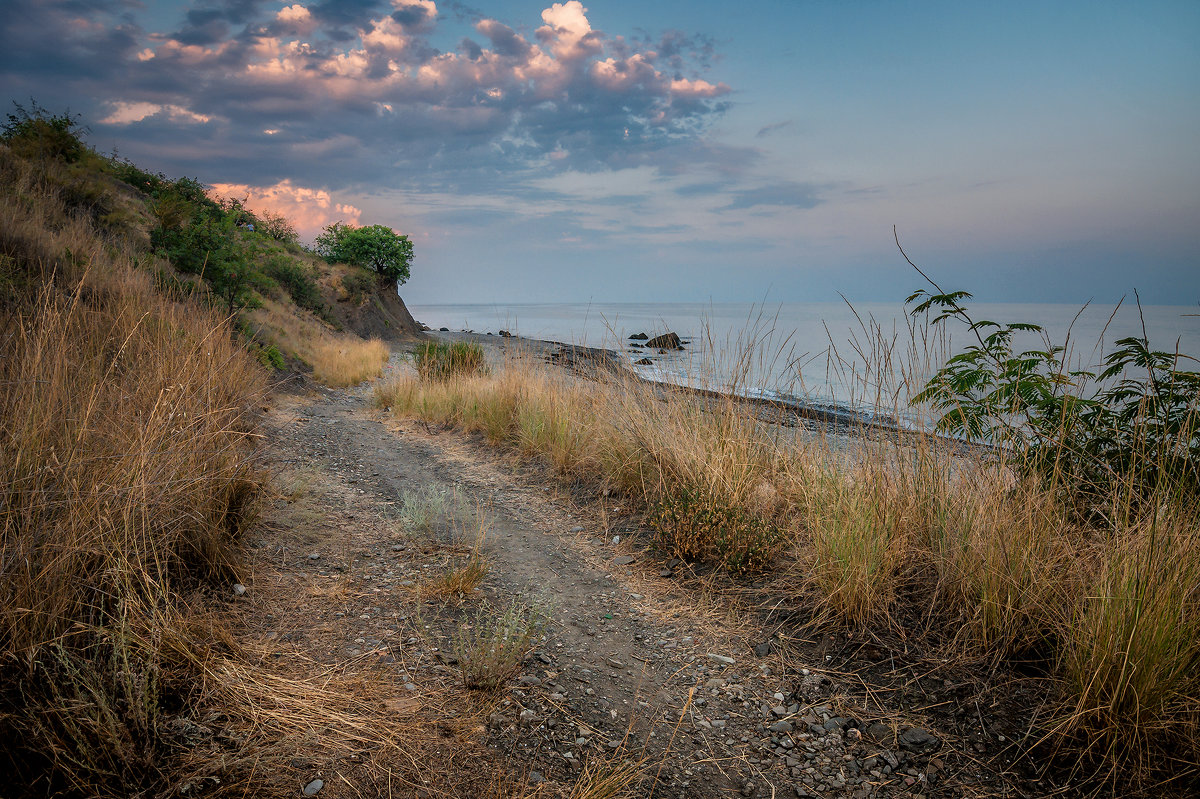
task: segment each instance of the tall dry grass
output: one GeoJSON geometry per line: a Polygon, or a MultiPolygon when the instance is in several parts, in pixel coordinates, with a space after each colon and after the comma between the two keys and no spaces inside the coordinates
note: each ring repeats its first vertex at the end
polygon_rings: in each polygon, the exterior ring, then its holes
{"type": "Polygon", "coordinates": [[[160,789],[171,779],[173,749],[166,720],[187,708],[199,665],[209,652],[229,644],[220,624],[194,611],[189,595],[206,583],[228,584],[237,573],[239,533],[252,516],[261,475],[255,459],[254,411],[264,389],[263,374],[221,321],[192,305],[174,303],[157,294],[150,274],[136,265],[137,253],[122,239],[108,235],[75,207],[54,174],[62,165],[26,163],[0,148],[0,260],[4,292],[0,300],[0,631],[0,762],[15,793],[113,795],[160,789]]]}
{"type": "Polygon", "coordinates": [[[812,600],[814,612],[827,622],[858,626],[919,625],[965,657],[1046,662],[1046,693],[1059,711],[1034,733],[1088,748],[1098,773],[1120,773],[1128,788],[1156,762],[1155,778],[1178,776],[1200,766],[1196,729],[1200,693],[1200,512],[1176,497],[1154,504],[1130,501],[1131,492],[1114,491],[1110,512],[1084,519],[1055,485],[1033,479],[1004,452],[967,452],[926,434],[891,435],[865,430],[849,438],[763,424],[738,401],[650,385],[626,375],[588,381],[519,357],[489,375],[430,381],[404,375],[377,387],[376,401],[397,413],[483,433],[491,443],[548,464],[567,482],[583,481],[621,493],[646,510],[666,550],[723,563],[733,571],[769,567],[794,575],[791,585],[812,600]],[[732,528],[755,530],[749,543],[730,543],[732,528]]]}
{"type": "Polygon", "coordinates": [[[379,376],[390,355],[389,346],[379,339],[364,340],[352,334],[335,333],[314,316],[287,308],[275,301],[269,299],[264,301],[263,307],[249,312],[247,316],[258,335],[267,340],[281,351],[311,366],[314,379],[330,387],[344,387],[354,385],[379,376]]]}

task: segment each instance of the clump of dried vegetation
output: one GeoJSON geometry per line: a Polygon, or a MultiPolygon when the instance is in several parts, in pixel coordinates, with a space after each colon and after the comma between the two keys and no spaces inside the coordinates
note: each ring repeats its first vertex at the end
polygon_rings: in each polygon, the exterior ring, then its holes
{"type": "Polygon", "coordinates": [[[261,343],[243,338],[228,311],[254,304],[234,279],[195,281],[150,252],[150,234],[168,217],[169,191],[154,199],[147,187],[163,179],[96,153],[82,143],[76,119],[36,108],[11,115],[0,139],[0,758],[6,796],[242,795],[295,794],[288,761],[297,752],[407,752],[422,740],[414,715],[381,716],[376,683],[331,675],[314,680],[270,667],[238,645],[225,597],[242,577],[241,536],[258,515],[266,475],[259,461],[257,422],[268,384],[261,343]],[[324,732],[331,724],[340,730],[337,742],[324,732]]]}
{"type": "MultiPolygon", "coordinates": [[[[734,572],[770,570],[825,623],[864,629],[954,630],[946,652],[1003,665],[1020,661],[1044,664],[1039,678],[1046,701],[1026,739],[1082,765],[1092,785],[1116,785],[1121,790],[1189,790],[1200,766],[1200,390],[1184,356],[1153,351],[1144,339],[1122,339],[1098,372],[1068,371],[1069,352],[1044,340],[1027,351],[1013,350],[1021,334],[1044,335],[1035,325],[975,323],[961,303],[967,294],[914,294],[914,321],[933,309],[943,321],[961,320],[975,344],[946,362],[925,363],[920,382],[903,373],[888,341],[856,347],[877,357],[868,382],[877,387],[888,368],[900,403],[914,396],[937,410],[940,430],[886,433],[875,426],[848,438],[765,424],[732,396],[664,389],[619,372],[584,380],[530,358],[513,357],[492,375],[464,374],[437,381],[401,375],[377,387],[377,402],[395,412],[483,434],[490,443],[546,464],[569,485],[589,484],[625,497],[643,510],[668,552],[721,565],[734,572]]],[[[747,369],[724,369],[734,394],[747,369]]],[[[752,341],[739,356],[744,363],[756,357],[752,341]]],[[[917,348],[933,340],[913,327],[917,348]]]]}

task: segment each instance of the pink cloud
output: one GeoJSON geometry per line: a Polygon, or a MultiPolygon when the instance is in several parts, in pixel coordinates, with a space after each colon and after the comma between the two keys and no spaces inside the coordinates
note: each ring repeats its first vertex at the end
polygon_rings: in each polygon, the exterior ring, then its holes
{"type": "Polygon", "coordinates": [[[338,220],[358,225],[362,213],[360,209],[352,205],[335,202],[328,191],[297,186],[293,185],[290,180],[284,180],[272,186],[251,186],[243,184],[219,183],[212,186],[210,195],[240,199],[249,210],[256,212],[268,211],[284,216],[295,226],[302,239],[311,240],[326,226],[338,220]]]}

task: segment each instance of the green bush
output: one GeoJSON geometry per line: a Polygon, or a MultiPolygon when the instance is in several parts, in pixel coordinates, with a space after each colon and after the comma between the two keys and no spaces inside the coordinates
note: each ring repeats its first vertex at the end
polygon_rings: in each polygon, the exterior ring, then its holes
{"type": "Polygon", "coordinates": [[[1181,367],[1197,359],[1176,352],[1153,351],[1145,337],[1120,338],[1097,372],[1069,369],[1064,346],[1050,342],[1042,327],[1035,324],[976,321],[960,302],[972,295],[962,292],[932,294],[922,290],[909,296],[913,315],[936,309],[935,326],[951,319],[960,321],[974,337],[973,343],[939,369],[913,401],[929,403],[942,414],[936,423],[939,430],[1008,448],[1021,466],[1085,497],[1101,497],[1119,485],[1129,487],[1142,496],[1164,492],[1200,495],[1200,374],[1181,367]],[[1013,337],[1022,332],[1042,335],[1044,346],[1015,353],[1013,337]]]}
{"type": "Polygon", "coordinates": [[[319,313],[324,312],[324,302],[310,270],[297,260],[282,254],[277,254],[268,258],[264,264],[264,273],[284,288],[297,306],[319,313]]]}
{"type": "Polygon", "coordinates": [[[0,137],[16,155],[33,159],[56,159],[71,164],[79,162],[91,152],[83,140],[88,130],[79,125],[79,116],[66,112],[56,115],[51,114],[32,100],[29,109],[14,101],[14,112],[7,114],[6,121],[0,125],[0,137]]]}
{"type": "Polygon", "coordinates": [[[277,371],[283,371],[286,367],[286,362],[281,352],[272,344],[262,348],[259,352],[258,359],[265,367],[271,368],[277,371]]]}
{"type": "Polygon", "coordinates": [[[363,301],[364,295],[368,294],[373,290],[375,282],[371,275],[364,270],[354,270],[342,276],[341,282],[348,295],[349,300],[357,305],[363,301]]]}
{"type": "Polygon", "coordinates": [[[487,374],[488,370],[485,356],[481,345],[469,342],[456,342],[449,344],[434,342],[427,342],[419,347],[414,353],[414,360],[419,376],[426,381],[444,380],[457,376],[470,376],[487,374]]]}
{"type": "Polygon", "coordinates": [[[779,528],[742,508],[724,501],[703,490],[684,489],[665,497],[652,508],[648,520],[664,544],[679,556],[717,563],[735,573],[756,571],[768,566],[784,536],[779,528]]]}

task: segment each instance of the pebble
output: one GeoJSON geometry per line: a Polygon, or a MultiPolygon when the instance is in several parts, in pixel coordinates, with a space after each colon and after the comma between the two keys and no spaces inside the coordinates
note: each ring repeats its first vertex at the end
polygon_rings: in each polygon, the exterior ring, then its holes
{"type": "Polygon", "coordinates": [[[619,566],[629,565],[636,562],[636,557],[627,555],[625,556],[621,556],[614,558],[613,563],[619,566]]]}
{"type": "Polygon", "coordinates": [[[583,532],[584,528],[583,526],[575,526],[570,529],[571,534],[572,533],[576,533],[583,532]]]}
{"type": "Polygon", "coordinates": [[[245,594],[247,590],[246,586],[239,583],[233,584],[233,591],[235,595],[241,596],[245,594]]]}
{"type": "Polygon", "coordinates": [[[734,665],[736,662],[734,658],[712,653],[708,653],[707,657],[712,660],[718,663],[729,666],[734,665]]]}
{"type": "MultiPolygon", "coordinates": [[[[320,560],[321,555],[318,553],[312,553],[308,555],[308,559],[312,561],[320,560]]],[[[316,782],[320,782],[319,780],[316,782]]]]}
{"type": "Polygon", "coordinates": [[[525,709],[520,714],[519,718],[522,724],[532,726],[538,719],[537,713],[530,709],[525,709]]]}
{"type": "Polygon", "coordinates": [[[907,751],[919,754],[935,751],[941,746],[941,741],[923,729],[916,727],[911,727],[903,732],[899,737],[899,747],[907,751]]]}
{"type": "Polygon", "coordinates": [[[324,786],[323,780],[319,779],[315,779],[306,785],[303,789],[303,794],[306,796],[314,796],[322,790],[324,786]]]}

